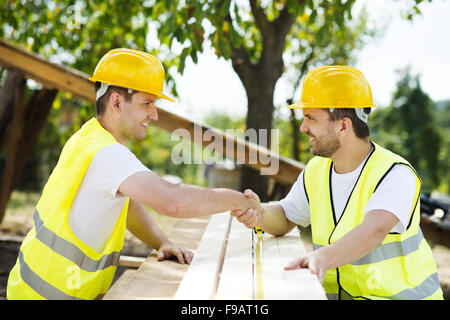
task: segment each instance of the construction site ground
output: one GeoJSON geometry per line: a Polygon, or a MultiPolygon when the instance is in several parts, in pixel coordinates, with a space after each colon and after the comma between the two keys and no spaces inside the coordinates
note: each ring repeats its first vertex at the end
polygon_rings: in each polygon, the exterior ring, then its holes
{"type": "MultiPolygon", "coordinates": [[[[18,251],[21,241],[32,225],[32,218],[39,194],[29,193],[14,192],[8,205],[7,211],[0,227],[0,300],[6,299],[6,286],[9,272],[13,266],[17,258],[18,251]]],[[[440,245],[435,244],[429,241],[437,265],[439,277],[444,294],[445,300],[450,300],[450,248],[440,245]]],[[[146,257],[150,253],[151,249],[136,238],[131,234],[127,232],[124,247],[123,254],[131,256],[146,257]]],[[[311,239],[309,229],[302,229],[302,239],[307,251],[312,251],[311,239]]],[[[165,231],[170,228],[165,217],[154,214],[154,217],[157,222],[163,231],[165,231]]],[[[116,273],[115,281],[127,269],[124,267],[119,267],[116,273]]]]}

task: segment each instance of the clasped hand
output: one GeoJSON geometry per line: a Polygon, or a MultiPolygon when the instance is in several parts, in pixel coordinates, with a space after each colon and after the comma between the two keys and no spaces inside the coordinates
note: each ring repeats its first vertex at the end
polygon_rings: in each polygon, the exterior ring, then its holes
{"type": "Polygon", "coordinates": [[[244,191],[244,195],[248,200],[248,210],[242,209],[236,209],[231,211],[231,215],[237,218],[238,221],[242,223],[248,228],[254,228],[259,223],[263,220],[264,214],[264,210],[261,205],[258,195],[251,190],[249,189],[244,191]]]}

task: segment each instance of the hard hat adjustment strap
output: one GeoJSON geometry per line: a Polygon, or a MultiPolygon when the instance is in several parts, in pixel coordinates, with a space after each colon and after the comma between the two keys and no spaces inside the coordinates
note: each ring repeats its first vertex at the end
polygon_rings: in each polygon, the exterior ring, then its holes
{"type": "Polygon", "coordinates": [[[364,108],[355,108],[355,111],[358,118],[365,123],[369,122],[368,121],[368,114],[365,113],[364,108]]]}
{"type": "MultiPolygon", "coordinates": [[[[106,92],[110,85],[110,84],[102,82],[100,87],[96,93],[96,100],[99,100],[106,92]]],[[[129,94],[131,94],[133,93],[133,89],[127,88],[129,94]]]]}
{"type": "MultiPolygon", "coordinates": [[[[358,118],[365,123],[369,122],[368,121],[368,114],[365,113],[364,108],[355,108],[355,111],[358,118]]],[[[329,111],[332,112],[333,112],[335,108],[329,108],[329,111]]]]}
{"type": "Polygon", "coordinates": [[[96,95],[96,100],[99,100],[106,92],[109,86],[109,84],[105,83],[101,83],[101,85],[99,89],[97,90],[96,95]]]}

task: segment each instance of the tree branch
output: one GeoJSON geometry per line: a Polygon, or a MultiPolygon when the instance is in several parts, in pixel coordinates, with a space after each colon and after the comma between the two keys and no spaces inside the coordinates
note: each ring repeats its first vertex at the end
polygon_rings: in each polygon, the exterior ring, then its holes
{"type": "Polygon", "coordinates": [[[268,33],[270,28],[270,24],[265,14],[263,9],[259,6],[257,5],[256,0],[249,0],[251,11],[255,20],[256,25],[260,31],[263,39],[267,36],[267,32],[268,33]]]}
{"type": "Polygon", "coordinates": [[[287,4],[282,10],[279,15],[277,19],[273,21],[271,25],[276,35],[275,39],[278,40],[275,49],[277,54],[284,51],[284,46],[286,39],[286,37],[290,30],[296,18],[290,13],[287,4]]]}

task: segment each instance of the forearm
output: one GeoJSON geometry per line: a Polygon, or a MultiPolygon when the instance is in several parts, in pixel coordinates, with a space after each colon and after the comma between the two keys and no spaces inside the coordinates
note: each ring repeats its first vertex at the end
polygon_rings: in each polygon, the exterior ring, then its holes
{"type": "Polygon", "coordinates": [[[250,200],[244,197],[243,193],[229,189],[221,188],[211,189],[190,185],[181,184],[175,186],[173,199],[177,205],[176,212],[174,212],[173,216],[180,217],[195,217],[213,214],[238,209],[244,210],[248,209],[251,204],[250,200]]]}
{"type": "Polygon", "coordinates": [[[385,212],[376,212],[371,214],[367,214],[363,222],[339,240],[330,245],[320,248],[314,253],[321,256],[326,264],[326,269],[331,269],[350,263],[359,259],[381,244],[387,234],[392,228],[398,220],[396,217],[389,213],[387,216],[385,212]]]}
{"type": "Polygon", "coordinates": [[[282,235],[288,232],[294,228],[295,224],[287,219],[284,212],[283,208],[279,204],[275,204],[263,203],[262,206],[264,210],[264,217],[262,221],[257,225],[260,227],[266,232],[275,236],[282,235]]]}
{"type": "Polygon", "coordinates": [[[152,248],[158,250],[162,244],[171,243],[151,217],[150,213],[145,209],[143,205],[134,200],[130,199],[129,207],[127,217],[127,229],[140,240],[148,245],[152,248]]]}
{"type": "Polygon", "coordinates": [[[185,184],[173,184],[161,178],[153,172],[138,172],[125,180],[119,187],[119,192],[138,202],[146,205],[161,214],[174,217],[180,217],[187,218],[208,215],[237,209],[246,211],[249,208],[262,210],[259,205],[259,201],[246,198],[243,193],[229,189],[211,189],[185,184]]]}

